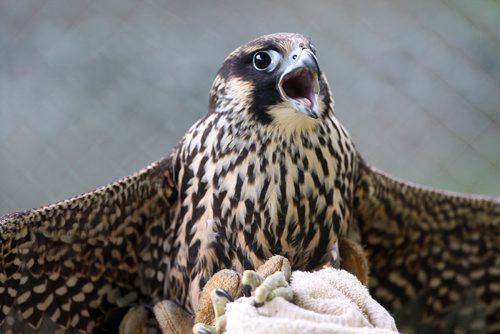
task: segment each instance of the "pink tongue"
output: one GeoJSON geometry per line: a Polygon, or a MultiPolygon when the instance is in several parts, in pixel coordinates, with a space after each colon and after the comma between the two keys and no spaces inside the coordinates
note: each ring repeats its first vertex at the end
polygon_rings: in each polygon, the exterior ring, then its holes
{"type": "Polygon", "coordinates": [[[312,104],[310,100],[304,97],[297,97],[299,98],[294,98],[302,104],[309,108],[313,107],[312,106],[312,104]]]}

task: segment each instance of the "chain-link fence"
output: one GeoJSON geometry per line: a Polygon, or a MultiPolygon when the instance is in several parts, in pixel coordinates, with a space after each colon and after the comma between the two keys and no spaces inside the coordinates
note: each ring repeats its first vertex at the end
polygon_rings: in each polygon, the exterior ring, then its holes
{"type": "Polygon", "coordinates": [[[210,1],[112,0],[2,0],[0,4],[0,215],[53,202],[90,190],[126,175],[165,155],[192,123],[206,112],[209,86],[218,68],[227,54],[238,45],[261,34],[280,31],[303,32],[313,38],[322,68],[333,87],[338,117],[350,132],[367,161],[391,173],[418,182],[459,191],[500,195],[500,5],[498,1],[396,0],[366,1],[362,0],[214,2],[210,1]]]}

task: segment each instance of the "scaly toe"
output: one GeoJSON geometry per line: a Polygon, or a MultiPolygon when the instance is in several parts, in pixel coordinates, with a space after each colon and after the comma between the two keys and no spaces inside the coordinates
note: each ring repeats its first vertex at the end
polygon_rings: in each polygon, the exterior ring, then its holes
{"type": "Polygon", "coordinates": [[[241,281],[241,288],[245,297],[250,297],[252,292],[253,291],[260,285],[264,282],[264,278],[256,272],[252,270],[247,270],[243,272],[243,273],[241,281]]]}
{"type": "Polygon", "coordinates": [[[228,302],[233,302],[234,300],[230,294],[225,290],[221,288],[217,288],[213,290],[212,289],[211,295],[212,303],[216,319],[221,316],[225,314],[225,307],[228,302]]]}
{"type": "Polygon", "coordinates": [[[293,294],[285,277],[284,273],[280,271],[273,274],[269,276],[256,288],[255,293],[255,301],[256,305],[261,304],[278,296],[286,297],[289,301],[292,297],[293,299],[293,294]]]}

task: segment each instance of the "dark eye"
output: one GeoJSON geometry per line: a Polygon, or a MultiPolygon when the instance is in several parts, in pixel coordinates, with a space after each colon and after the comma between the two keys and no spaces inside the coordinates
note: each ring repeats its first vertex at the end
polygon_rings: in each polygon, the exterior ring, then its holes
{"type": "Polygon", "coordinates": [[[279,53],[273,50],[262,50],[264,51],[259,51],[254,54],[253,59],[253,67],[259,71],[266,71],[270,72],[275,68],[279,61],[281,57],[279,53]]]}
{"type": "Polygon", "coordinates": [[[270,55],[267,51],[260,51],[256,53],[255,53],[253,58],[253,62],[254,66],[257,70],[265,70],[271,64],[272,60],[272,59],[270,55]]]}

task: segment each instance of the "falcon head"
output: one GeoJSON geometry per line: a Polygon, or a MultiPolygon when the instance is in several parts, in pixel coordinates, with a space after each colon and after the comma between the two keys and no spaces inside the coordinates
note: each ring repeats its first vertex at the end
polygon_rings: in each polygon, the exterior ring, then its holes
{"type": "Polygon", "coordinates": [[[210,99],[210,112],[230,113],[232,117],[247,116],[263,124],[278,123],[296,124],[315,123],[329,112],[333,112],[333,103],[326,79],[320,70],[314,47],[308,37],[299,34],[285,33],[278,33],[260,37],[241,46],[234,51],[226,58],[213,83],[210,99]]]}

